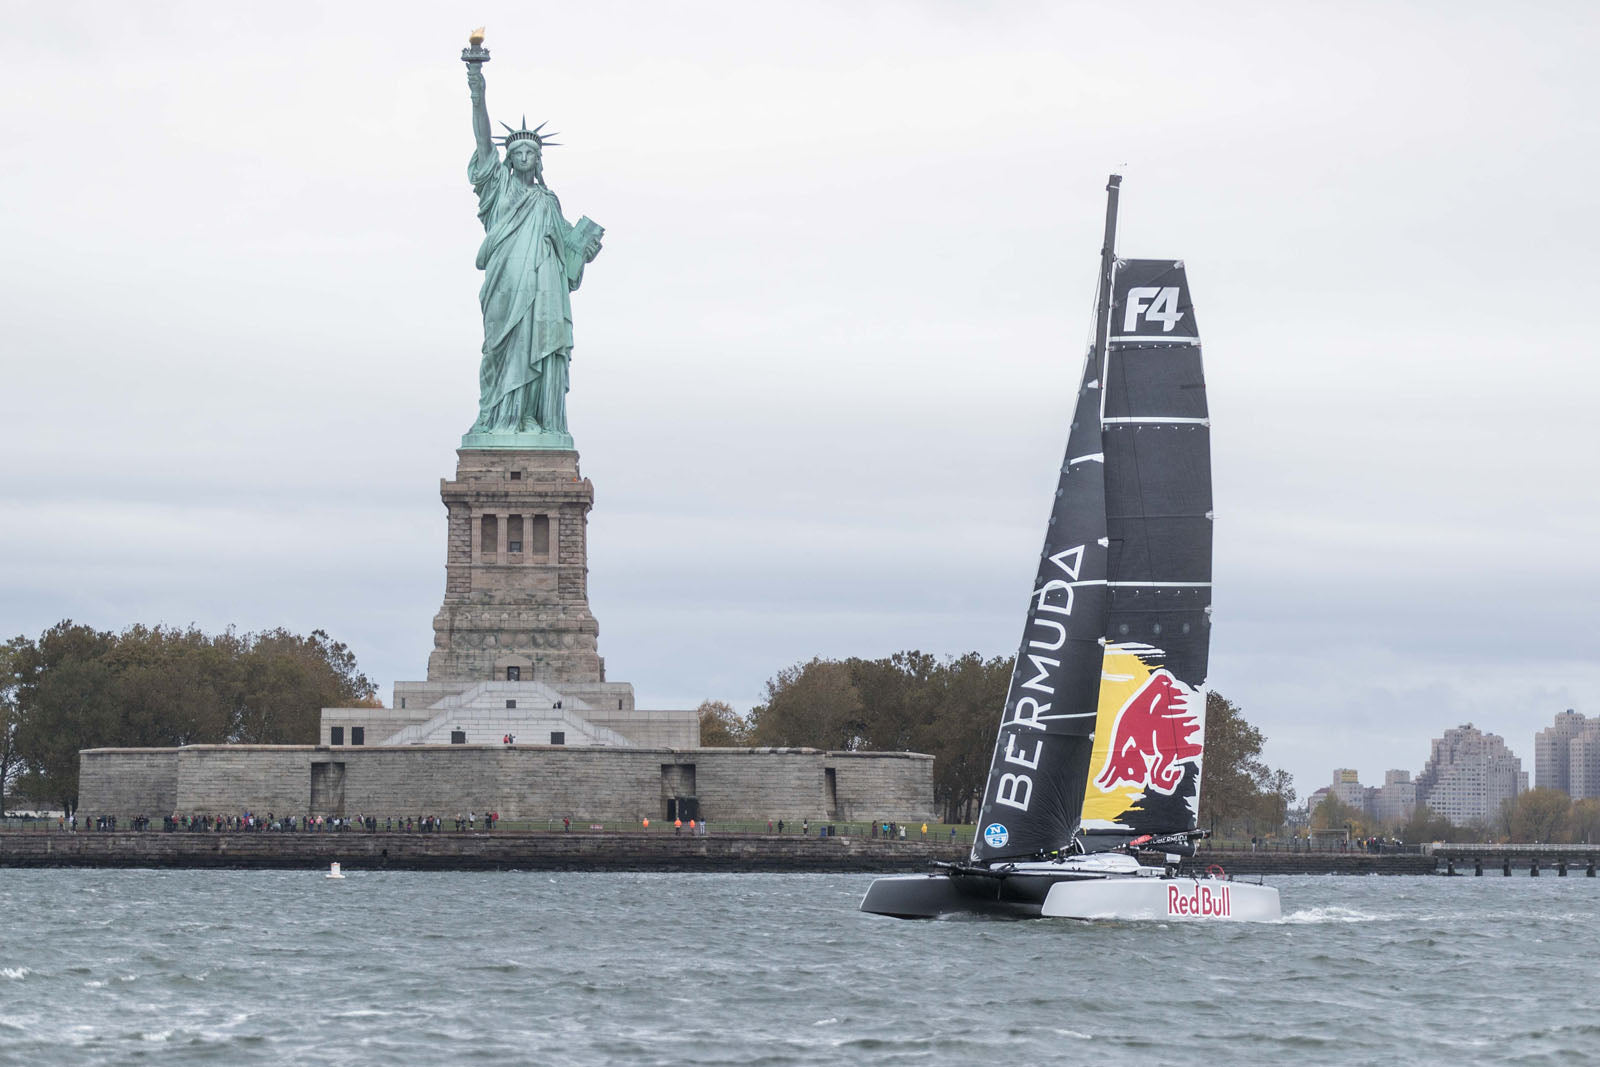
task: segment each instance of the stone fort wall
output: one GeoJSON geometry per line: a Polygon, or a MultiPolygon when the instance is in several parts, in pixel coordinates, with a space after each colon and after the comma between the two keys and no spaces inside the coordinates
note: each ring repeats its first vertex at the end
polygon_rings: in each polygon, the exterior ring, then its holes
{"type": "Polygon", "coordinates": [[[622,821],[666,818],[669,800],[693,796],[707,820],[889,819],[910,824],[933,819],[932,757],[924,754],[831,752],[809,749],[697,749],[474,745],[367,747],[206,745],[169,749],[93,749],[80,753],[80,810],[84,816],[158,817],[173,813],[241,813],[455,817],[458,812],[495,810],[508,820],[560,819],[622,821]]]}

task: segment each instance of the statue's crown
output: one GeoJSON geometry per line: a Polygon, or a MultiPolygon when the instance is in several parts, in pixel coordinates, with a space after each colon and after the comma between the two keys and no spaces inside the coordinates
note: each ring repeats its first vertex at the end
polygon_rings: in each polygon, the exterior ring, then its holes
{"type": "Polygon", "coordinates": [[[540,149],[551,146],[558,146],[560,142],[556,142],[546,139],[556,134],[544,135],[540,134],[547,122],[541,123],[531,131],[526,125],[526,117],[523,115],[521,129],[514,129],[504,122],[500,123],[509,132],[506,136],[499,139],[500,143],[507,148],[521,141],[533,141],[540,149]]]}

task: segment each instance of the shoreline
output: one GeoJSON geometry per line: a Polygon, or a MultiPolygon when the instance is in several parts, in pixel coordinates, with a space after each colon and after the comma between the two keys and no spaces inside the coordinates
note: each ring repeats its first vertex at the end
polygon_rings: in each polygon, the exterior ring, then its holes
{"type": "MultiPolygon", "coordinates": [[[[693,836],[656,832],[446,831],[430,833],[378,832],[305,833],[251,832],[200,833],[149,831],[0,833],[0,868],[319,869],[338,861],[347,871],[376,870],[825,873],[913,873],[927,870],[930,862],[966,860],[967,843],[790,834],[733,833],[693,836]]],[[[1208,850],[1181,863],[1183,873],[1200,873],[1213,863],[1236,875],[1340,874],[1432,875],[1440,866],[1433,856],[1353,853],[1290,853],[1208,850]]]]}

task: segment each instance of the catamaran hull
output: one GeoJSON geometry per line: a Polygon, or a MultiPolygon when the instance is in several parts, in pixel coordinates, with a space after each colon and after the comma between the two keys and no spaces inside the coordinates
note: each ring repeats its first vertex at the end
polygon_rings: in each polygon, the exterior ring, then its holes
{"type": "Polygon", "coordinates": [[[927,919],[956,916],[1022,919],[1048,917],[1126,921],[1273,921],[1281,917],[1278,889],[1223,880],[1134,876],[1018,874],[1002,878],[965,874],[937,873],[876,878],[861,901],[860,911],[900,918],[927,919]]]}
{"type": "Polygon", "coordinates": [[[1126,921],[1272,922],[1281,919],[1280,895],[1276,888],[1223,880],[1182,878],[1144,879],[1115,878],[1096,881],[1061,882],[1051,887],[1041,908],[1042,917],[1126,921]]]}
{"type": "Polygon", "coordinates": [[[1000,918],[1039,918],[1043,904],[1055,880],[1041,877],[1012,877],[1003,879],[968,875],[940,873],[936,874],[893,876],[875,879],[860,904],[861,911],[900,918],[925,919],[961,915],[1000,918]]]}

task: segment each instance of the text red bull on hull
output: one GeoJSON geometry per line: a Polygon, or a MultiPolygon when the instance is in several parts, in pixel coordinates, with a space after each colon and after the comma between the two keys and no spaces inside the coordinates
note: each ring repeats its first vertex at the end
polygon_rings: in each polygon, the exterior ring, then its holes
{"type": "Polygon", "coordinates": [[[1231,907],[1230,890],[1225,885],[1217,888],[1195,884],[1192,890],[1186,893],[1176,884],[1168,884],[1168,916],[1183,916],[1231,918],[1231,907]]]}

